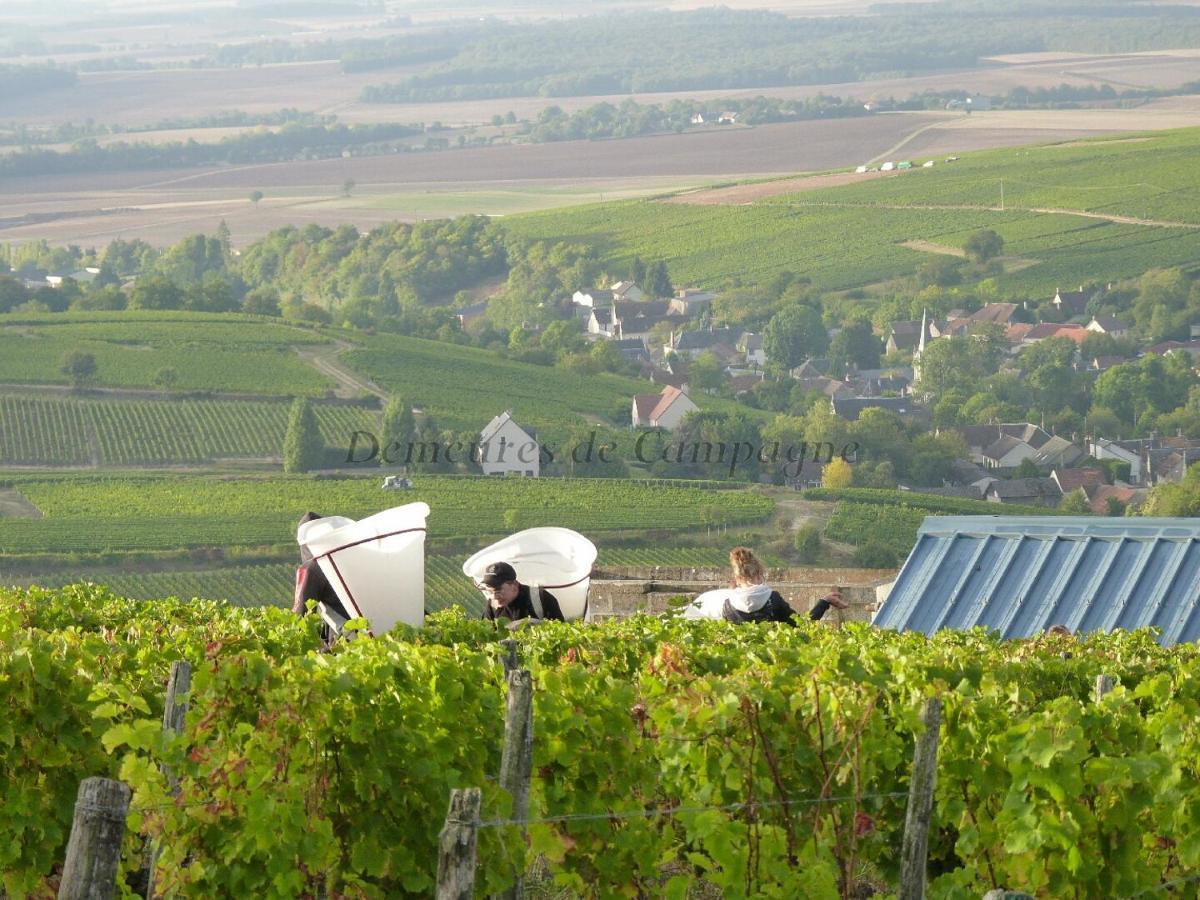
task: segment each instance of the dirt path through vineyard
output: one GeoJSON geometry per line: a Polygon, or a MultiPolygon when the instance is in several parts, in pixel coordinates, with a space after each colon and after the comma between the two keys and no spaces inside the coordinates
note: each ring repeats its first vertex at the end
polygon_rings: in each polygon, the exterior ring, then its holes
{"type": "Polygon", "coordinates": [[[42,518],[42,512],[15,489],[0,489],[0,518],[42,518]]]}

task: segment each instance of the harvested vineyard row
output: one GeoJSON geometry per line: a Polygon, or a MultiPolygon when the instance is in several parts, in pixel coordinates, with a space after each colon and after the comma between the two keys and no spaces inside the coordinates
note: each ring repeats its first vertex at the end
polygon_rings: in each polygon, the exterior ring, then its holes
{"type": "MultiPolygon", "coordinates": [[[[91,399],[0,394],[0,465],[86,465],[90,463],[89,447],[93,441],[98,449],[98,464],[104,466],[197,464],[224,458],[254,458],[280,457],[289,413],[285,402],[256,401],[91,399]]],[[[375,429],[376,412],[360,407],[316,403],[315,410],[323,439],[329,447],[346,448],[354,431],[375,429]]]]}
{"type": "MultiPolygon", "coordinates": [[[[552,624],[516,635],[520,660],[532,672],[535,734],[528,848],[506,821],[511,802],[495,784],[504,732],[504,673],[498,641],[514,635],[452,612],[432,617],[424,629],[347,642],[320,653],[315,623],[274,609],[244,610],[204,601],[139,604],[94,588],[0,593],[0,732],[22,737],[0,743],[0,764],[21,775],[0,812],[7,894],[47,894],[66,843],[76,789],[86,776],[122,777],[133,789],[130,829],[159,842],[159,875],[183,896],[274,896],[370,889],[381,896],[426,896],[434,889],[438,838],[451,788],[481,787],[483,805],[477,882],[499,891],[539,856],[561,891],[689,895],[837,897],[839,881],[858,892],[895,890],[919,711],[933,694],[942,702],[926,893],[931,898],[979,897],[997,882],[1041,896],[1133,897],[1200,871],[1200,825],[1186,812],[1200,803],[1200,689],[1195,645],[1161,648],[1149,632],[1004,642],[979,632],[944,632],[932,638],[853,625],[836,629],[805,622],[794,629],[646,618],[595,625],[552,624]],[[161,741],[164,684],[171,663],[182,658],[194,668],[189,714],[180,740],[161,741]],[[303,847],[326,867],[302,870],[279,846],[303,847]],[[1098,700],[1093,687],[1103,672],[1117,687],[1098,700]],[[756,848],[757,866],[745,867],[747,841],[756,848]]],[[[142,841],[128,840],[127,864],[138,868],[142,841]]]]}

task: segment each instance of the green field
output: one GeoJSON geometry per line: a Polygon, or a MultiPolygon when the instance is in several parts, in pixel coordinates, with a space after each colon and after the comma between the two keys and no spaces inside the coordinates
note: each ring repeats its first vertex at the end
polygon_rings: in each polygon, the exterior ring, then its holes
{"type": "Polygon", "coordinates": [[[506,228],[523,237],[589,243],[619,267],[636,257],[667,260],[675,282],[716,287],[733,278],[743,284],[763,283],[784,269],[808,276],[820,290],[846,289],[913,273],[930,255],[899,245],[914,239],[960,247],[971,233],[984,227],[996,229],[1006,240],[1005,254],[1035,259],[1035,265],[996,277],[1002,294],[1026,297],[1051,296],[1056,288],[1138,275],[1151,268],[1200,262],[1200,229],[1120,223],[1065,213],[1037,213],[1036,208],[1073,210],[1192,223],[1200,222],[1194,199],[1200,196],[1200,173],[1192,162],[1200,151],[1200,130],[1160,133],[1132,143],[1102,142],[975,153],[954,162],[843,186],[776,196],[743,205],[693,205],[632,200],[507,218],[506,228]],[[1001,177],[1005,188],[1005,212],[997,210],[1001,177]]]}
{"type": "Polygon", "coordinates": [[[278,545],[293,542],[295,523],[308,510],[359,518],[390,507],[421,500],[430,504],[429,537],[470,539],[544,525],[559,525],[590,533],[616,533],[654,529],[689,531],[714,523],[736,524],[763,520],[773,511],[773,501],[756,490],[724,489],[701,482],[615,482],[596,479],[513,479],[461,476],[418,476],[413,491],[382,492],[378,476],[332,479],[297,476],[263,478],[186,475],[54,476],[16,474],[3,477],[45,515],[40,519],[0,519],[0,548],[9,553],[113,552],[186,548],[278,545]]]}
{"type": "MultiPolygon", "coordinates": [[[[0,392],[0,465],[79,466],[94,463],[103,466],[206,464],[225,459],[279,458],[287,426],[288,406],[286,401],[238,401],[197,399],[147,400],[63,397],[0,392]]],[[[333,448],[348,448],[353,430],[377,430],[377,412],[357,406],[316,403],[315,411],[325,444],[333,448]]]]}
{"type": "Polygon", "coordinates": [[[96,386],[124,388],[154,387],[160,371],[173,368],[177,376],[172,389],[187,391],[213,391],[287,395],[322,394],[334,384],[298,356],[294,347],[329,343],[328,339],[308,330],[285,325],[276,320],[228,314],[126,312],[31,316],[12,314],[0,316],[0,384],[70,384],[68,377],[59,370],[64,356],[74,350],[93,354],[97,364],[96,386]]]}

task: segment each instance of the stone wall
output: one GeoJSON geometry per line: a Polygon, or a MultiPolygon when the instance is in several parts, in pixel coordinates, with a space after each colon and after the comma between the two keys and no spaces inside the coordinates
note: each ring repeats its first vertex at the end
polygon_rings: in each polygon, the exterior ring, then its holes
{"type": "MultiPolygon", "coordinates": [[[[683,577],[668,577],[661,568],[658,577],[634,577],[620,578],[604,577],[618,572],[608,569],[593,578],[589,595],[589,607],[593,621],[627,617],[640,613],[659,615],[672,608],[671,599],[682,596],[692,598],[702,592],[730,585],[728,570],[670,569],[674,575],[683,577]]],[[[832,569],[788,569],[771,572],[786,577],[769,577],[768,581],[800,615],[805,615],[818,599],[837,587],[851,606],[844,611],[830,610],[823,621],[830,623],[846,621],[870,621],[878,600],[877,587],[892,582],[896,573],[892,570],[832,569]]]]}

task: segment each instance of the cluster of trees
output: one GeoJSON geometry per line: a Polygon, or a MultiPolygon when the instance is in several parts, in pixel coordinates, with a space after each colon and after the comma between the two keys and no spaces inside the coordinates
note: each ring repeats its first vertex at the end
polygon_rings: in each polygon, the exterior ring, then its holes
{"type": "Polygon", "coordinates": [[[366,151],[384,149],[391,142],[423,133],[423,126],[395,124],[356,125],[331,125],[290,122],[277,131],[254,131],[227,137],[218,142],[202,143],[196,141],[157,143],[120,141],[102,146],[91,137],[76,141],[68,151],[30,148],[0,156],[0,177],[183,167],[339,157],[350,146],[366,151]]]}
{"type": "Polygon", "coordinates": [[[72,143],[88,138],[110,135],[169,130],[240,127],[279,126],[295,123],[307,125],[334,125],[337,116],[311,113],[292,108],[285,108],[274,112],[258,113],[230,110],[194,117],[174,117],[143,125],[131,126],[99,123],[89,120],[80,124],[68,122],[36,127],[20,122],[0,129],[0,145],[34,146],[42,144],[72,143]]]}
{"type": "Polygon", "coordinates": [[[1162,12],[1170,27],[1122,3],[1117,15],[1097,16],[1082,8],[1056,8],[1047,2],[1023,9],[953,0],[930,8],[883,7],[872,17],[793,18],[768,12],[715,9],[676,13],[649,12],[546,21],[535,24],[483,23],[483,33],[463,34],[457,48],[453,31],[439,45],[439,52],[453,53],[430,70],[393,83],[368,87],[362,97],[369,102],[411,102],[520,96],[570,96],[643,92],[746,88],[855,81],[873,77],[975,67],[980,58],[996,54],[1061,49],[1106,51],[1166,48],[1200,35],[1200,22],[1181,9],[1162,12]]]}
{"type": "MultiPolygon", "coordinates": [[[[1040,422],[1063,435],[1090,433],[1109,438],[1144,436],[1156,432],[1200,437],[1200,381],[1194,372],[1192,357],[1184,351],[1132,359],[1097,374],[1077,366],[1078,344],[1067,338],[1052,338],[1027,347],[1008,364],[1003,342],[994,328],[980,328],[977,333],[962,338],[940,339],[929,344],[920,361],[921,387],[934,395],[933,420],[941,426],[1020,421],[1040,422]]],[[[1114,349],[1118,343],[1099,335],[1084,342],[1082,356],[1094,348],[1114,349]]]]}
{"type": "Polygon", "coordinates": [[[820,95],[811,98],[788,100],[760,96],[752,99],[734,98],[722,100],[719,106],[694,100],[674,100],[666,104],[640,104],[629,98],[619,105],[603,102],[569,114],[556,105],[545,108],[534,122],[519,133],[536,143],[583,139],[623,138],[666,132],[679,132],[694,127],[693,118],[702,115],[705,124],[720,124],[720,112],[734,112],[739,123],[751,125],[822,118],[833,118],[868,115],[862,104],[852,99],[820,95]]]}

